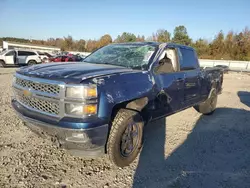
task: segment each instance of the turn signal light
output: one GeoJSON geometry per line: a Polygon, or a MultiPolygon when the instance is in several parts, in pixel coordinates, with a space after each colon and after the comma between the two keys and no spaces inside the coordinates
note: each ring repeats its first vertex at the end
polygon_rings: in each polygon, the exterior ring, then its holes
{"type": "Polygon", "coordinates": [[[88,88],[87,91],[87,96],[88,98],[97,97],[97,92],[96,88],[88,88]]]}
{"type": "Polygon", "coordinates": [[[98,113],[97,112],[97,106],[95,105],[85,105],[84,107],[83,105],[83,110],[84,114],[88,114],[89,115],[98,113]]]}

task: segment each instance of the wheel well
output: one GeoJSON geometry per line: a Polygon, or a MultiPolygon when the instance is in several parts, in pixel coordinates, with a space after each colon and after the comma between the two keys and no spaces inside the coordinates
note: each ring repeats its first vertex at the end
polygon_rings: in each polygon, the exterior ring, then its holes
{"type": "MultiPolygon", "coordinates": [[[[137,111],[141,116],[144,120],[142,113],[141,115],[141,111],[148,103],[148,99],[147,97],[143,97],[143,98],[127,101],[122,102],[117,104],[113,107],[109,123],[108,133],[107,137],[107,141],[108,141],[109,136],[112,124],[112,122],[114,119],[116,115],[119,110],[120,109],[124,108],[125,109],[137,111]]],[[[106,145],[107,143],[106,141],[105,148],[105,154],[107,151],[106,145]]]]}
{"type": "Polygon", "coordinates": [[[115,105],[112,109],[112,110],[110,118],[110,125],[111,127],[111,122],[112,122],[116,115],[119,110],[119,109],[126,108],[126,105],[130,102],[126,101],[125,102],[119,103],[115,105]]]}
{"type": "Polygon", "coordinates": [[[110,120],[112,121],[116,114],[119,109],[124,108],[131,110],[138,111],[136,112],[141,112],[144,107],[148,104],[148,98],[146,97],[142,97],[144,98],[134,99],[136,100],[125,101],[117,104],[113,107],[110,120]]]}
{"type": "Polygon", "coordinates": [[[36,60],[32,59],[28,61],[28,63],[32,61],[37,62],[36,60]]]}
{"type": "Polygon", "coordinates": [[[107,144],[109,137],[112,124],[112,122],[114,119],[119,109],[124,108],[126,108],[126,104],[128,103],[127,101],[125,102],[119,103],[115,105],[112,109],[112,110],[108,126],[108,130],[107,137],[105,145],[104,152],[107,153],[107,144]]]}
{"type": "Polygon", "coordinates": [[[1,59],[0,62],[4,63],[5,65],[5,61],[1,59]]]}

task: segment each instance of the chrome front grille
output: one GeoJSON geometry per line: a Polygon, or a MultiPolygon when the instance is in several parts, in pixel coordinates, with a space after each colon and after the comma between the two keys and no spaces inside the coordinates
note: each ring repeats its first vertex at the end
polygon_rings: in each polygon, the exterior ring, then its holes
{"type": "Polygon", "coordinates": [[[74,104],[78,103],[84,106],[86,103],[86,99],[81,99],[67,98],[66,93],[67,87],[74,87],[74,84],[66,84],[65,82],[53,80],[37,78],[27,76],[16,73],[13,78],[12,86],[14,91],[14,95],[13,99],[29,110],[33,111],[58,118],[68,117],[72,117],[81,118],[87,115],[79,115],[67,114],[65,111],[65,105],[70,103],[74,103],[74,104]]]}
{"type": "Polygon", "coordinates": [[[59,115],[60,110],[59,107],[59,101],[55,101],[45,100],[31,96],[25,96],[21,91],[17,91],[16,89],[15,94],[17,101],[26,106],[35,110],[41,111],[47,113],[54,115],[59,115]]]}
{"type": "Polygon", "coordinates": [[[36,91],[41,92],[52,94],[59,94],[60,90],[60,86],[59,85],[55,85],[44,83],[39,83],[29,80],[27,80],[20,78],[17,77],[16,79],[16,83],[15,83],[16,85],[21,87],[26,88],[32,89],[36,91]]]}
{"type": "Polygon", "coordinates": [[[61,117],[64,115],[64,108],[60,99],[64,97],[62,95],[64,92],[64,87],[62,82],[53,81],[44,79],[36,78],[29,77],[17,74],[16,74],[13,81],[14,93],[16,100],[24,106],[32,110],[48,115],[52,116],[61,117]]]}

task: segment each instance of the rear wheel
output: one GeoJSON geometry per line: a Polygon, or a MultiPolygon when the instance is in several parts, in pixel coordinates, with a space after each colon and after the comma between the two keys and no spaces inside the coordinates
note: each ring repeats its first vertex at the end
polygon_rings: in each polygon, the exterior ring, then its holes
{"type": "Polygon", "coordinates": [[[38,63],[35,62],[37,61],[31,60],[28,62],[28,66],[34,65],[38,63]]]}
{"type": "Polygon", "coordinates": [[[109,158],[113,164],[117,165],[115,166],[123,167],[127,166],[133,162],[139,153],[141,149],[142,145],[142,140],[144,123],[142,118],[138,112],[130,110],[124,109],[120,109],[117,113],[112,123],[112,124],[107,144],[107,151],[109,158]]]}
{"type": "Polygon", "coordinates": [[[198,105],[194,106],[195,109],[200,113],[201,113],[205,115],[210,115],[214,113],[212,112],[214,112],[216,108],[217,102],[218,97],[216,89],[213,89],[211,92],[210,96],[209,97],[206,101],[203,102],[198,105]]]}

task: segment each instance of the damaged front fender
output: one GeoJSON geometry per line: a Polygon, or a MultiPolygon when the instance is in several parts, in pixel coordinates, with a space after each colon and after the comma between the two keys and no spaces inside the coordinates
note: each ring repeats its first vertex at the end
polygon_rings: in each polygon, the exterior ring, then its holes
{"type": "Polygon", "coordinates": [[[132,73],[124,73],[108,77],[104,77],[100,78],[102,80],[101,84],[98,84],[98,88],[100,92],[99,102],[99,106],[98,117],[110,119],[112,112],[113,108],[118,105],[123,104],[125,108],[128,108],[140,111],[144,108],[153,97],[153,92],[152,92],[154,84],[153,80],[148,72],[139,71],[132,73]]]}

